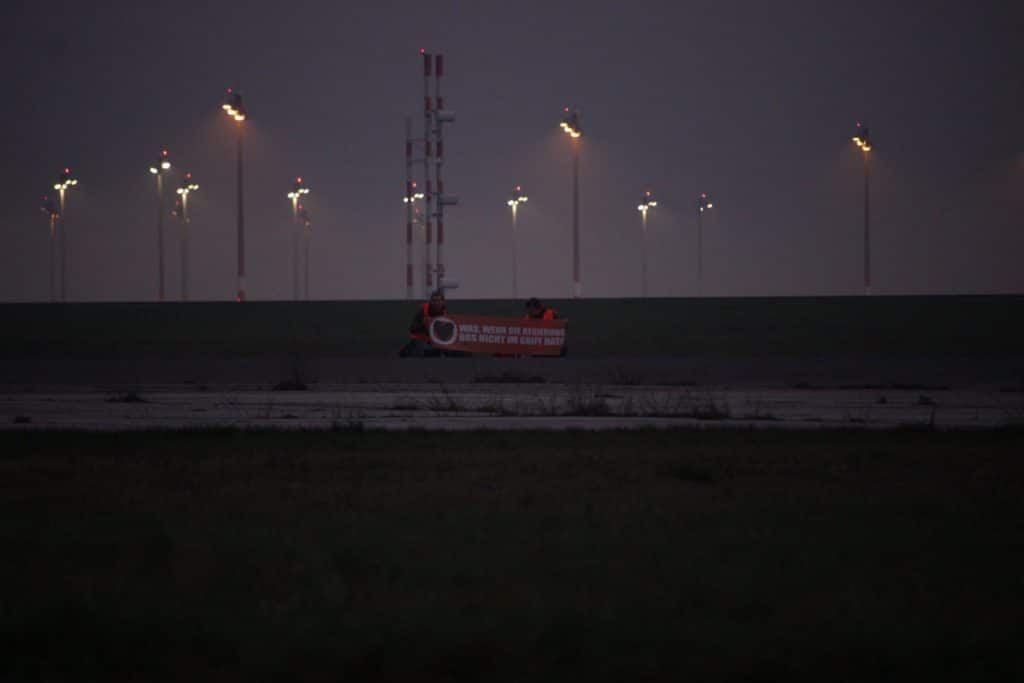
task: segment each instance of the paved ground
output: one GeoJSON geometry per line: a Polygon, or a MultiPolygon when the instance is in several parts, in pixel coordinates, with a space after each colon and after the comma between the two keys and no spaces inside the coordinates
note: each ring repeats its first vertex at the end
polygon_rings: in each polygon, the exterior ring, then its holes
{"type": "Polygon", "coordinates": [[[464,429],[613,429],[647,427],[781,428],[790,429],[838,428],[877,429],[900,427],[989,428],[1024,425],[1024,392],[879,387],[838,389],[788,388],[781,389],[595,384],[514,384],[492,383],[454,384],[377,384],[322,386],[300,391],[185,390],[175,386],[148,386],[140,390],[122,387],[105,391],[18,392],[0,395],[0,429],[77,429],[104,430],[225,427],[291,429],[295,428],[464,429]]]}
{"type": "Polygon", "coordinates": [[[268,389],[279,382],[297,378],[310,385],[335,385],[389,383],[512,383],[527,380],[572,384],[576,383],[632,385],[721,386],[743,389],[768,388],[840,388],[882,386],[1003,391],[1024,389],[1024,352],[1011,355],[964,355],[819,353],[780,355],[692,354],[669,356],[629,357],[575,356],[555,359],[469,358],[401,359],[394,357],[346,358],[279,354],[256,356],[135,357],[113,358],[49,357],[0,358],[0,392],[50,391],[89,388],[103,391],[121,386],[227,389],[268,389]]]}

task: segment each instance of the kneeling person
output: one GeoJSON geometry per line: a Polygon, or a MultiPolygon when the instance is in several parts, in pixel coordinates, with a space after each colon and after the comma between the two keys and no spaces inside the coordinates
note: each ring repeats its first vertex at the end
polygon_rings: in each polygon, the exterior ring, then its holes
{"type": "Polygon", "coordinates": [[[414,316],[409,328],[410,341],[400,352],[401,357],[418,357],[439,355],[430,343],[429,330],[431,318],[439,317],[447,313],[445,298],[442,290],[435,290],[431,295],[429,301],[422,303],[414,316]]]}

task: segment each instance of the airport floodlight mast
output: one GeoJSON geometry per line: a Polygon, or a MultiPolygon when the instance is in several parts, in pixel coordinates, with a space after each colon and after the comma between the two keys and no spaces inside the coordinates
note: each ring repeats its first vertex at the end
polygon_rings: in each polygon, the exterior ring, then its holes
{"type": "MultiPolygon", "coordinates": [[[[444,54],[434,54],[434,98],[432,116],[434,124],[433,129],[434,140],[433,149],[433,157],[435,164],[434,192],[436,201],[435,213],[437,232],[435,264],[438,288],[445,288],[446,267],[444,260],[444,242],[445,234],[444,207],[458,205],[459,201],[458,196],[446,194],[442,175],[444,160],[444,125],[456,121],[456,111],[444,109],[444,100],[441,94],[441,79],[444,74],[444,54]]],[[[430,57],[424,52],[425,57],[430,57]]]]}
{"type": "Polygon", "coordinates": [[[714,207],[707,192],[702,192],[699,196],[697,202],[697,235],[698,239],[697,262],[698,294],[703,295],[702,239],[703,227],[703,214],[714,207]]]}
{"type": "Polygon", "coordinates": [[[312,234],[312,223],[307,208],[303,205],[299,203],[297,216],[304,233],[304,249],[305,253],[304,266],[304,300],[309,301],[309,270],[310,246],[312,234]]]}
{"type": "Polygon", "coordinates": [[[237,138],[236,184],[237,194],[236,220],[237,224],[237,289],[236,300],[243,303],[246,298],[246,281],[245,258],[244,226],[243,189],[243,150],[244,126],[247,116],[241,92],[232,88],[228,88],[222,108],[230,119],[236,121],[237,138]]]}
{"type": "Polygon", "coordinates": [[[56,295],[55,290],[55,257],[56,225],[59,215],[57,207],[53,200],[48,196],[43,196],[40,210],[47,216],[49,233],[49,282],[50,302],[53,303],[56,295]]]}
{"type": "Polygon", "coordinates": [[[181,223],[181,301],[188,301],[188,232],[190,221],[188,206],[188,200],[190,193],[199,189],[199,185],[194,182],[191,172],[187,172],[184,176],[176,192],[179,196],[180,208],[179,218],[181,223]]]}
{"type": "Polygon", "coordinates": [[[657,202],[653,197],[651,190],[646,190],[643,194],[640,203],[637,208],[641,215],[642,239],[642,259],[641,263],[642,297],[646,298],[648,294],[647,277],[647,215],[649,210],[657,206],[657,202]]]}
{"type": "Polygon", "coordinates": [[[304,183],[303,178],[300,176],[295,179],[292,189],[287,195],[291,201],[292,209],[292,264],[293,286],[293,300],[299,300],[299,243],[301,230],[298,211],[299,202],[302,197],[309,194],[310,190],[304,183]]]}
{"type": "Polygon", "coordinates": [[[863,153],[864,183],[864,210],[863,214],[864,230],[863,260],[864,266],[864,295],[871,295],[870,231],[870,194],[869,190],[870,180],[870,157],[869,153],[873,147],[870,138],[869,129],[860,122],[857,122],[855,134],[851,139],[863,153]]]}
{"type": "MultiPolygon", "coordinates": [[[[456,121],[456,112],[445,109],[440,86],[444,71],[444,55],[428,53],[425,49],[420,49],[423,65],[424,99],[423,154],[422,158],[426,205],[424,215],[425,251],[424,278],[425,292],[428,296],[434,288],[435,276],[437,288],[445,288],[443,281],[446,271],[444,260],[444,207],[457,205],[459,201],[457,196],[445,194],[442,175],[444,159],[443,125],[456,121]],[[433,226],[436,220],[437,228],[435,265],[431,266],[431,252],[433,244],[433,226]],[[434,78],[434,89],[431,95],[431,78],[434,78]],[[431,180],[431,161],[434,167],[434,176],[431,180]]],[[[406,130],[407,196],[410,192],[412,157],[412,144],[417,141],[411,137],[411,123],[407,120],[406,130]]],[[[407,205],[407,253],[411,253],[408,238],[411,234],[413,207],[407,205]]],[[[407,294],[411,296],[411,289],[408,285],[410,269],[407,262],[407,294]]]]}
{"type": "Polygon", "coordinates": [[[158,278],[158,301],[163,302],[165,298],[165,281],[163,241],[163,216],[164,212],[163,193],[163,179],[165,175],[171,168],[167,149],[162,149],[160,154],[154,163],[149,168],[150,173],[155,175],[157,183],[157,198],[158,202],[157,221],[158,278]]]}
{"type": "Polygon", "coordinates": [[[433,269],[431,264],[433,207],[434,196],[430,173],[430,164],[432,156],[432,149],[433,109],[430,91],[430,80],[433,74],[433,55],[428,53],[424,49],[420,49],[423,63],[424,93],[423,155],[423,179],[425,186],[425,245],[424,278],[425,296],[429,297],[433,289],[433,269]]]}
{"type": "Polygon", "coordinates": [[[520,203],[524,203],[528,201],[528,197],[523,193],[521,185],[516,184],[514,187],[511,197],[506,203],[511,207],[512,219],[512,264],[513,298],[518,300],[517,267],[517,227],[518,207],[520,203]]]}
{"type": "Polygon", "coordinates": [[[66,218],[66,191],[79,183],[78,179],[72,176],[71,167],[65,167],[58,177],[57,183],[53,187],[59,194],[58,218],[59,216],[61,251],[61,301],[66,302],[67,292],[68,255],[66,218]]]}
{"type": "MultiPolygon", "coordinates": [[[[402,199],[406,209],[406,251],[407,255],[406,272],[406,295],[408,299],[412,299],[414,295],[414,284],[413,246],[414,226],[421,223],[421,213],[415,202],[424,200],[425,194],[421,191],[416,182],[410,179],[411,161],[407,161],[407,170],[406,192],[402,199]]],[[[408,152],[411,147],[411,143],[407,143],[407,160],[409,156],[408,152]]]]}
{"type": "Polygon", "coordinates": [[[572,145],[573,165],[572,204],[573,208],[572,243],[573,297],[578,298],[582,296],[579,247],[579,169],[580,139],[583,133],[580,123],[580,114],[578,110],[564,107],[561,128],[569,137],[572,145]]]}

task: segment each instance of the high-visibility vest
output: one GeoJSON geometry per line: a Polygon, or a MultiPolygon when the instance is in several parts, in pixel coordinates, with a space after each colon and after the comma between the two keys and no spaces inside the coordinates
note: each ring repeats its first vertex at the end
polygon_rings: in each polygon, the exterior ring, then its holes
{"type": "MultiPolygon", "coordinates": [[[[416,333],[410,332],[410,339],[429,342],[429,327],[430,323],[429,302],[424,302],[421,307],[424,324],[427,329],[427,333],[416,333]]],[[[442,309],[441,315],[446,314],[446,309],[442,309]]]]}
{"type": "MultiPolygon", "coordinates": [[[[544,311],[539,319],[541,320],[552,320],[556,319],[557,312],[551,308],[545,308],[544,311]]],[[[530,314],[525,314],[524,319],[537,319],[539,318],[533,318],[530,314]]]]}
{"type": "MultiPolygon", "coordinates": [[[[410,339],[420,341],[429,342],[429,333],[415,332],[410,331],[410,339]]],[[[424,323],[429,331],[429,303],[423,302],[421,310],[424,323]]]]}

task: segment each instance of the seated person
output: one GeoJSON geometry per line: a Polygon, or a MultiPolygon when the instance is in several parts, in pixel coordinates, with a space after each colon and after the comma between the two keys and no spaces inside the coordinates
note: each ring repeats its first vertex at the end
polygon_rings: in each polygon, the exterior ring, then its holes
{"type": "Polygon", "coordinates": [[[431,318],[441,316],[447,313],[445,298],[442,290],[435,290],[431,295],[429,301],[422,303],[414,316],[409,328],[410,341],[400,352],[400,357],[418,357],[439,355],[430,343],[429,328],[431,318]]]}
{"type": "Polygon", "coordinates": [[[526,312],[525,319],[550,320],[558,319],[558,315],[556,310],[546,306],[536,298],[531,298],[525,302],[526,312]]]}

